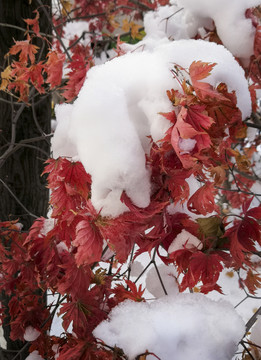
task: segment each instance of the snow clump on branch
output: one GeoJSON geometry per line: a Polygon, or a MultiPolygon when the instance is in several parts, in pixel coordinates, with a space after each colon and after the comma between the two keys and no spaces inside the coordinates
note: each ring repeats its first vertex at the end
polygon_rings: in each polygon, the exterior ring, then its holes
{"type": "Polygon", "coordinates": [[[127,300],[114,308],[109,315],[109,319],[101,323],[93,332],[94,336],[112,347],[116,346],[123,349],[128,358],[134,359],[140,354],[144,354],[147,349],[158,356],[162,360],[182,360],[186,359],[195,360],[227,360],[231,359],[245,330],[244,323],[231,304],[224,301],[216,302],[207,298],[201,294],[180,294],[175,296],[165,296],[151,303],[134,302],[127,300]]]}
{"type": "Polygon", "coordinates": [[[224,81],[227,85],[229,91],[235,90],[237,98],[237,104],[244,118],[250,115],[251,105],[247,82],[242,69],[228,50],[220,45],[199,40],[181,40],[162,44],[152,50],[136,51],[114,59],[102,65],[95,66],[88,71],[87,78],[74,104],[57,106],[56,110],[58,125],[52,142],[54,157],[71,155],[73,159],[79,159],[85,167],[86,172],[92,176],[92,202],[97,211],[101,211],[101,215],[115,217],[128,210],[126,205],[122,203],[120,199],[123,191],[129,196],[134,204],[143,208],[148,206],[150,202],[150,174],[146,168],[145,155],[149,151],[150,143],[148,136],[152,137],[153,141],[157,141],[163,138],[166,131],[170,126],[170,122],[159,114],[172,111],[173,107],[166,94],[166,90],[173,89],[180,90],[180,82],[172,75],[171,70],[176,63],[187,70],[192,62],[198,60],[217,64],[210,75],[206,80],[214,87],[224,81]]]}
{"type": "Polygon", "coordinates": [[[251,19],[246,18],[245,14],[247,9],[261,5],[260,0],[201,0],[172,0],[172,6],[159,7],[157,11],[147,13],[144,20],[145,31],[147,35],[143,40],[143,44],[150,44],[153,38],[161,39],[165,36],[176,40],[193,38],[205,28],[211,30],[216,26],[217,34],[226,48],[235,56],[248,63],[250,57],[253,53],[253,49],[255,32],[255,28],[252,24],[251,19]]]}

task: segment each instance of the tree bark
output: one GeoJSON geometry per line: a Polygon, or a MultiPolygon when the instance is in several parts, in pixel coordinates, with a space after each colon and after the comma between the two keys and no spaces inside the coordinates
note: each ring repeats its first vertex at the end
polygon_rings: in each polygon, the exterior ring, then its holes
{"type": "MultiPolygon", "coordinates": [[[[23,225],[23,229],[28,230],[34,220],[34,216],[46,216],[48,205],[48,193],[45,180],[41,175],[44,167],[43,162],[48,158],[50,150],[49,139],[43,134],[50,134],[51,112],[51,96],[39,95],[35,90],[33,101],[30,105],[17,102],[15,98],[0,90],[0,156],[7,154],[0,165],[0,192],[1,196],[0,207],[0,221],[4,221],[18,219],[23,225]],[[14,139],[16,144],[22,140],[36,138],[38,139],[14,150],[9,146],[14,139]],[[6,153],[7,148],[12,151],[6,153]]],[[[4,56],[14,44],[14,40],[24,40],[24,31],[11,27],[10,25],[26,29],[26,23],[22,20],[35,17],[34,9],[40,12],[40,31],[51,35],[51,25],[45,13],[36,0],[0,0],[0,69],[1,73],[8,65],[8,58],[4,56]]],[[[0,352],[0,359],[13,359],[24,343],[17,341],[11,341],[9,337],[10,331],[8,320],[3,325],[5,338],[7,342],[7,351],[0,352]]],[[[40,47],[39,53],[41,58],[44,59],[48,50],[45,41],[37,39],[35,44],[40,47]]],[[[51,0],[43,1],[46,11],[51,15],[51,0]]],[[[1,300],[2,304],[8,307],[9,298],[2,293],[1,300]]],[[[24,359],[27,351],[17,358],[24,359]]]]}

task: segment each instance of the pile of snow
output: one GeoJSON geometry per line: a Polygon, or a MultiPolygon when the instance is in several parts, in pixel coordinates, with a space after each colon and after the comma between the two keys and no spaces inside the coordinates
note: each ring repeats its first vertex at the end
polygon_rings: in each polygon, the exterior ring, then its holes
{"type": "Polygon", "coordinates": [[[170,254],[175,251],[182,249],[188,249],[188,250],[197,248],[200,250],[202,249],[203,245],[201,241],[196,237],[184,229],[176,236],[176,237],[172,242],[169,247],[168,249],[168,253],[170,254]]]}
{"type": "Polygon", "coordinates": [[[251,20],[245,17],[245,13],[247,9],[257,6],[261,4],[261,0],[232,0],[228,1],[224,0],[174,0],[171,6],[160,7],[158,11],[150,12],[145,16],[144,23],[147,36],[143,42],[150,44],[152,38],[157,38],[162,39],[164,35],[171,39],[179,40],[180,39],[187,39],[195,37],[199,33],[204,33],[204,28],[210,30],[214,29],[215,23],[218,35],[225,47],[235,56],[247,61],[253,52],[253,48],[255,29],[251,20]]]}
{"type": "Polygon", "coordinates": [[[164,289],[165,289],[168,295],[177,295],[179,292],[178,284],[176,279],[178,275],[175,265],[171,265],[167,266],[163,264],[159,264],[161,265],[157,265],[157,271],[154,265],[147,273],[146,276],[146,288],[155,298],[159,298],[166,295],[164,289]],[[163,290],[162,282],[165,285],[163,290]]]}
{"type": "Polygon", "coordinates": [[[242,113],[243,119],[251,113],[251,104],[248,86],[243,70],[230,53],[223,46],[199,40],[181,40],[162,44],[151,51],[147,50],[140,52],[136,51],[114,59],[102,65],[95,66],[89,70],[87,78],[74,104],[69,104],[56,106],[56,111],[58,124],[52,141],[54,157],[63,156],[71,157],[82,162],[86,170],[92,177],[92,201],[95,208],[104,216],[117,216],[128,209],[120,200],[121,195],[124,190],[136,206],[143,207],[148,206],[150,201],[150,175],[145,165],[145,155],[149,149],[149,135],[155,142],[163,137],[171,123],[158,113],[172,111],[172,105],[166,94],[166,90],[174,88],[181,91],[179,82],[173,76],[170,70],[174,64],[178,64],[187,69],[193,61],[200,60],[206,62],[217,63],[207,80],[211,85],[216,86],[221,82],[225,82],[228,86],[229,91],[236,90],[238,106],[242,113]]]}
{"type": "Polygon", "coordinates": [[[25,360],[44,360],[39,354],[39,352],[35,350],[35,351],[32,352],[28,355],[30,356],[27,356],[25,360]]]}
{"type": "MultiPolygon", "coordinates": [[[[128,300],[115,307],[111,312],[108,320],[102,322],[93,332],[94,336],[102,340],[107,344],[113,347],[115,345],[121,348],[129,358],[133,359],[147,350],[154,353],[162,360],[182,360],[186,359],[195,360],[230,360],[235,352],[238,344],[244,333],[244,323],[231,305],[224,301],[215,302],[200,294],[181,294],[177,296],[166,296],[154,301],[150,304],[133,302],[128,300]]],[[[148,360],[153,360],[154,356],[147,356],[148,360]]]]}
{"type": "Polygon", "coordinates": [[[24,340],[29,342],[34,341],[38,338],[41,333],[36,329],[31,326],[28,326],[25,330],[24,336],[24,340]]]}

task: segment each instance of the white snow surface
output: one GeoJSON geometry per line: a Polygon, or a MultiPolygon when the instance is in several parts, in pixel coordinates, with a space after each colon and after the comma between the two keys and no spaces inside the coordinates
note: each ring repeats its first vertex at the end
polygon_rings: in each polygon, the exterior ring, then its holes
{"type": "Polygon", "coordinates": [[[35,350],[34,352],[33,350],[33,352],[29,354],[25,360],[44,360],[39,354],[39,352],[35,350]]]}
{"type": "Polygon", "coordinates": [[[201,0],[197,1],[193,0],[177,0],[172,2],[172,6],[161,7],[156,11],[150,12],[146,15],[144,20],[146,37],[142,42],[150,44],[151,38],[157,38],[161,39],[165,36],[174,40],[186,39],[195,37],[199,33],[204,33],[203,27],[211,31],[216,25],[217,33],[225,47],[235,56],[246,62],[253,53],[253,48],[255,29],[251,20],[245,17],[246,10],[252,7],[255,7],[261,4],[260,0],[201,0]]]}
{"type": "MultiPolygon", "coordinates": [[[[195,360],[230,360],[236,350],[239,341],[244,333],[244,323],[234,309],[232,305],[224,301],[213,301],[201,294],[182,294],[175,296],[166,296],[150,303],[134,302],[128,300],[120,304],[111,311],[108,320],[102,322],[93,332],[94,336],[111,346],[115,345],[123,349],[129,358],[133,359],[147,350],[154,353],[162,360],[182,360],[186,359],[195,360]]],[[[155,358],[150,355],[146,359],[151,360],[155,358]]]]}
{"type": "Polygon", "coordinates": [[[178,284],[176,279],[177,279],[178,274],[175,266],[173,265],[166,266],[165,264],[156,265],[158,270],[159,276],[154,265],[146,274],[146,288],[155,298],[159,298],[165,295],[160,279],[160,277],[162,281],[165,289],[168,295],[177,295],[179,292],[178,284]]]}
{"type": "Polygon", "coordinates": [[[28,326],[25,330],[24,336],[24,340],[29,342],[34,341],[39,337],[40,333],[39,331],[31,326],[28,326]]]}
{"type": "Polygon", "coordinates": [[[198,248],[199,250],[202,249],[203,245],[201,241],[196,237],[184,229],[176,236],[176,237],[169,246],[168,251],[169,254],[175,251],[182,249],[189,249],[198,248]]]}
{"type": "Polygon", "coordinates": [[[169,41],[156,47],[152,50],[136,51],[114,59],[102,65],[95,66],[89,70],[87,78],[74,104],[69,104],[56,106],[56,112],[58,124],[52,141],[54,157],[64,156],[82,161],[86,171],[92,176],[92,202],[97,211],[101,211],[102,216],[117,216],[128,209],[120,200],[121,195],[124,190],[136,206],[143,207],[148,206],[150,201],[150,175],[145,165],[145,155],[149,149],[149,141],[147,136],[151,136],[155,142],[163,137],[171,123],[158,113],[172,111],[172,105],[166,95],[166,90],[174,88],[181,90],[179,83],[173,76],[170,70],[174,64],[178,64],[187,69],[193,61],[200,61],[217,63],[207,80],[213,87],[224,81],[228,85],[229,91],[235,90],[238,104],[244,119],[251,113],[251,104],[248,86],[243,70],[231,54],[223,46],[199,40],[181,40],[179,41],[169,41]]]}

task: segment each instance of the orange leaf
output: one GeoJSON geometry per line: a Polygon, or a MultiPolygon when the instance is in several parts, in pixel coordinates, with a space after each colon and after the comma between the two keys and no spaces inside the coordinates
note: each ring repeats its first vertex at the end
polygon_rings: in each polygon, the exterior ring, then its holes
{"type": "Polygon", "coordinates": [[[213,63],[213,64],[200,61],[195,61],[190,65],[189,72],[191,78],[192,84],[197,95],[202,101],[212,99],[227,101],[227,99],[215,89],[214,88],[213,86],[206,82],[203,82],[199,81],[209,76],[213,68],[216,64],[217,63],[213,63]]]}
{"type": "Polygon", "coordinates": [[[32,29],[38,37],[39,35],[40,37],[39,31],[40,33],[39,22],[39,13],[36,9],[35,11],[33,11],[37,14],[36,15],[34,19],[24,19],[24,20],[27,24],[28,25],[32,25],[32,29]]]}
{"type": "Polygon", "coordinates": [[[50,84],[50,88],[52,89],[56,86],[58,86],[61,84],[63,71],[63,66],[65,59],[65,54],[59,53],[56,51],[50,51],[47,55],[48,61],[47,59],[46,66],[46,71],[48,76],[46,81],[50,84]]]}
{"type": "Polygon", "coordinates": [[[25,40],[21,41],[15,41],[15,45],[12,46],[8,54],[15,55],[19,53],[19,61],[22,63],[27,63],[29,57],[30,60],[33,65],[35,61],[35,55],[38,51],[39,47],[30,43],[30,40],[25,40]]]}

